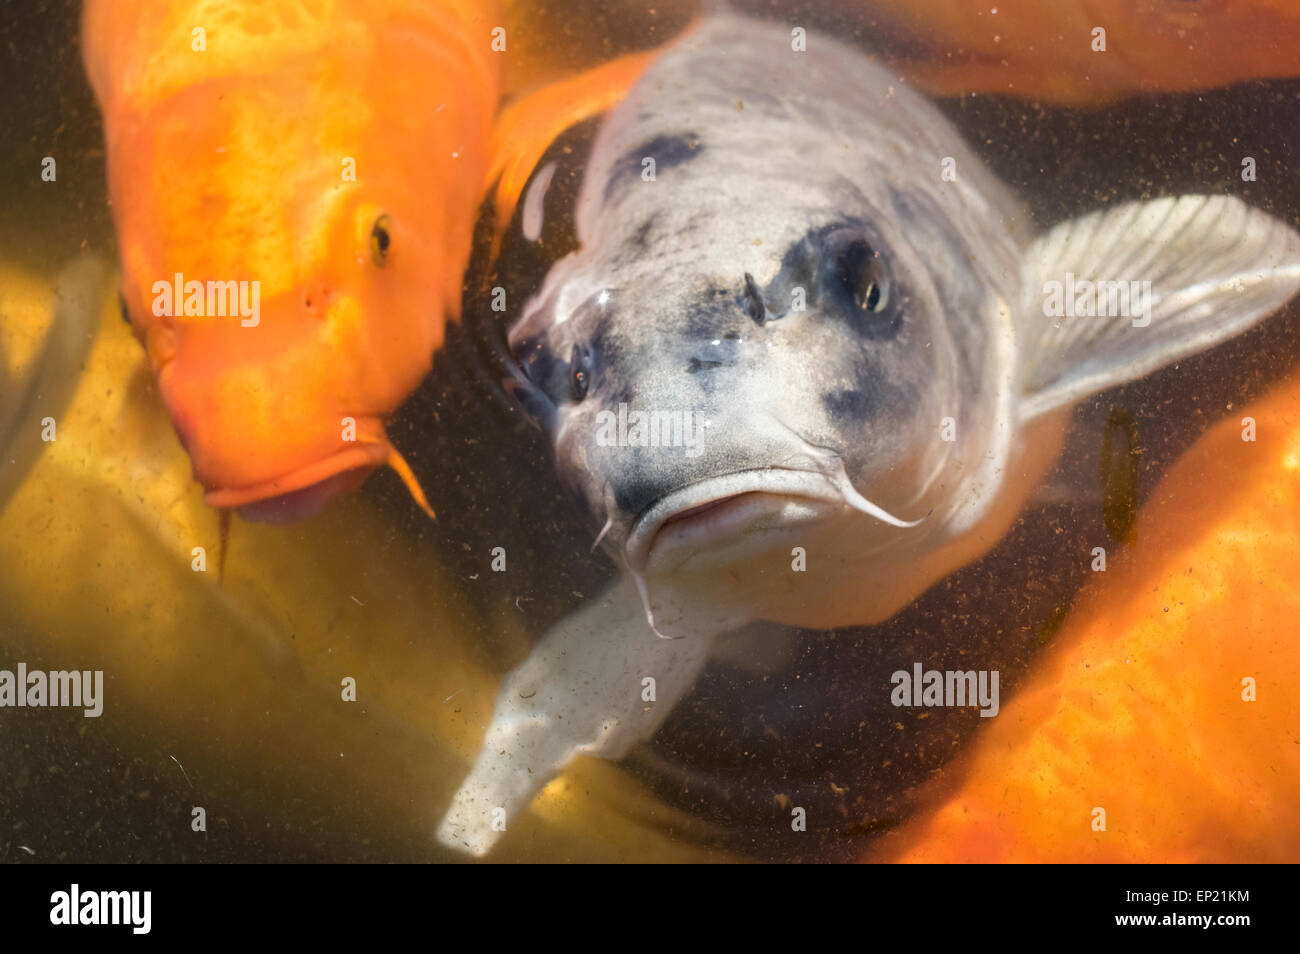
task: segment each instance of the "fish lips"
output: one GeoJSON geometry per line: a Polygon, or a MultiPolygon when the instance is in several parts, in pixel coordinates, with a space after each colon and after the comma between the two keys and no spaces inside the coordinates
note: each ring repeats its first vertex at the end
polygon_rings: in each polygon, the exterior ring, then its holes
{"type": "Polygon", "coordinates": [[[624,547],[628,568],[640,575],[658,575],[671,572],[692,556],[706,549],[721,566],[774,547],[773,539],[824,521],[845,506],[839,491],[819,472],[771,467],[731,473],[692,483],[657,500],[634,521],[624,547]]]}
{"type": "Polygon", "coordinates": [[[278,478],[239,488],[222,487],[207,489],[204,502],[219,509],[237,508],[243,518],[254,522],[285,523],[313,516],[333,497],[355,490],[375,468],[384,462],[388,453],[387,441],[358,443],[278,478]]]}

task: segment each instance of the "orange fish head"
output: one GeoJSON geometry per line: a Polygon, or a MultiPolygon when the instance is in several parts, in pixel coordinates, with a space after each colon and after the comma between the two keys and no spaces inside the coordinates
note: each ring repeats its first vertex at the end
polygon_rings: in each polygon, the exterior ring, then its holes
{"type": "Polygon", "coordinates": [[[134,328],[144,344],[168,409],[209,503],[257,519],[295,519],[312,514],[334,495],[357,486],[378,464],[394,465],[423,509],[429,508],[407,467],[389,442],[382,421],[418,384],[442,339],[448,301],[440,280],[449,271],[438,198],[409,187],[410,175],[384,155],[316,155],[323,118],[308,123],[287,115],[271,123],[255,89],[195,103],[184,93],[155,110],[147,123],[125,125],[109,161],[128,164],[151,156],[150,174],[111,175],[124,268],[123,295],[134,328]],[[369,169],[369,177],[348,178],[350,161],[369,169]],[[244,113],[261,109],[255,123],[244,113]]]}
{"type": "Polygon", "coordinates": [[[122,293],[130,318],[147,351],[166,404],[210,503],[259,516],[301,517],[384,462],[397,469],[421,507],[429,509],[409,470],[386,437],[382,421],[419,384],[443,338],[444,319],[456,315],[485,173],[501,58],[485,38],[500,18],[492,0],[464,0],[233,4],[159,3],[149,0],[86,0],[82,34],[86,68],[103,115],[110,194],[123,270],[122,293]]]}
{"type": "Polygon", "coordinates": [[[412,390],[429,367],[432,351],[441,343],[442,307],[436,296],[410,293],[439,257],[397,217],[364,200],[344,216],[352,236],[329,243],[332,258],[264,300],[261,279],[203,280],[181,271],[151,284],[147,310],[132,309],[164,399],[209,505],[239,509],[245,518],[278,521],[310,517],[335,495],[355,489],[376,466],[392,463],[426,511],[429,507],[408,469],[387,438],[382,419],[412,390]]]}

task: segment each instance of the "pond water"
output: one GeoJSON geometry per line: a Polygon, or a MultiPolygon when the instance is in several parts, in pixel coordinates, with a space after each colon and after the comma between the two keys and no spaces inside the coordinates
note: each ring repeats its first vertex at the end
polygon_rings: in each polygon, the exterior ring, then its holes
{"type": "MultiPolygon", "coordinates": [[[[41,385],[58,440],[34,443],[44,412],[0,432],[12,445],[0,511],[0,669],[104,670],[104,715],[88,720],[77,710],[0,708],[0,860],[449,861],[465,857],[435,842],[433,832],[481,744],[501,680],[548,631],[616,581],[618,560],[591,545],[598,531],[557,477],[549,439],[501,393],[503,336],[555,262],[575,247],[571,207],[599,119],[565,133],[539,164],[558,163],[541,244],[522,239],[517,215],[497,262],[489,264],[490,226],[480,217],[466,279],[463,311],[418,387],[390,414],[387,430],[438,514],[431,522],[387,468],[306,521],[271,526],[233,518],[224,544],[218,514],[203,502],[142,349],[118,314],[119,252],[108,195],[103,125],[80,59],[78,3],[5,1],[0,164],[0,340],[15,383],[32,369],[61,269],[86,249],[109,267],[84,304],[97,315],[41,385]],[[489,307],[493,286],[511,290],[504,314],[489,307]],[[192,572],[193,547],[203,547],[213,566],[192,572]],[[41,179],[45,156],[57,158],[57,180],[41,179]],[[194,831],[195,807],[203,807],[207,830],[194,831]]],[[[1300,367],[1300,307],[1295,302],[1226,344],[1083,400],[1073,409],[1061,459],[1000,542],[880,624],[825,630],[758,624],[725,641],[659,730],[617,762],[581,759],[527,811],[515,814],[492,860],[851,860],[918,810],[919,787],[941,774],[984,726],[977,707],[899,708],[891,702],[891,675],[920,661],[927,669],[998,671],[1004,707],[1032,673],[1089,577],[1091,547],[1123,548],[1116,537],[1174,461],[1217,421],[1261,396],[1300,367]],[[791,806],[807,810],[808,830],[792,838],[791,806]]],[[[1023,203],[1034,232],[1108,204],[1185,193],[1231,194],[1295,227],[1300,221],[1300,80],[1255,78],[1220,88],[1065,101],[977,92],[934,99],[982,161],[1023,203]],[[1242,179],[1243,157],[1256,159],[1257,177],[1242,179]]],[[[505,83],[521,89],[666,42],[689,22],[693,5],[674,1],[650,13],[637,4],[511,4],[508,23],[534,24],[505,83]]],[[[951,39],[898,15],[893,4],[754,2],[732,7],[830,34],[884,58],[942,67],[951,39]]],[[[0,399],[19,407],[17,384],[0,399]]]]}

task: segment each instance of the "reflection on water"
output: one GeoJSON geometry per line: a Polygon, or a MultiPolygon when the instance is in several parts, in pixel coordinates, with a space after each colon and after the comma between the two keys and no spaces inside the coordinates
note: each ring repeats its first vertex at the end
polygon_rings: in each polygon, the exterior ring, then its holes
{"type": "MultiPolygon", "coordinates": [[[[0,791],[0,859],[443,860],[431,833],[481,741],[501,679],[552,625],[593,598],[617,573],[554,475],[547,440],[496,392],[484,222],[467,282],[464,325],[451,327],[431,373],[391,419],[389,433],[431,498],[438,522],[423,517],[393,474],[382,473],[308,522],[275,528],[232,522],[224,583],[192,569],[196,546],[213,562],[222,545],[218,517],[204,505],[138,344],[118,314],[113,280],[60,272],[84,248],[106,263],[116,256],[105,190],[101,130],[75,48],[76,5],[56,2],[12,7],[21,72],[6,85],[0,238],[0,434],[6,442],[0,502],[0,667],[104,669],[106,715],[89,721],[62,710],[0,710],[0,759],[11,768],[0,791]],[[39,447],[24,425],[35,392],[58,420],[58,440],[39,447]],[[55,288],[72,288],[98,308],[59,306],[55,288]],[[59,157],[58,182],[40,181],[40,157],[59,157]],[[190,831],[193,805],[208,809],[207,835],[190,831]],[[491,568],[496,547],[509,555],[506,573],[491,568]],[[341,701],[347,677],[356,680],[356,703],[341,701]]],[[[1175,459],[1218,419],[1257,400],[1298,365],[1296,305],[1220,348],[1084,402],[1074,410],[1067,448],[1039,497],[988,556],[950,576],[886,624],[823,633],[758,626],[726,644],[654,738],[617,764],[585,759],[545,791],[530,813],[512,821],[499,858],[846,858],[858,855],[925,805],[925,787],[983,728],[976,709],[893,707],[889,675],[922,659],[930,669],[1000,670],[1004,706],[1025,683],[1093,570],[1078,555],[1122,535],[1175,459]],[[790,806],[824,822],[791,839],[790,806]]],[[[1105,204],[1182,192],[1228,192],[1293,224],[1300,221],[1300,159],[1292,133],[1300,116],[1300,82],[1269,79],[1191,95],[1174,93],[1089,108],[968,95],[939,102],[978,154],[1022,199],[1038,229],[1105,204]],[[1257,157],[1258,179],[1242,181],[1241,156],[1257,157]]],[[[558,76],[661,41],[689,17],[688,4],[663,4],[655,33],[627,12],[577,15],[578,4],[536,5],[537,20],[565,42],[521,45],[506,87],[558,76]]],[[[832,14],[793,4],[756,4],[912,58],[939,55],[895,23],[887,5],[843,4],[832,14]]],[[[564,222],[547,221],[542,250],[508,239],[495,283],[530,291],[572,240],[564,222]]],[[[552,184],[548,208],[574,196],[583,164],[570,159],[552,184]]],[[[582,155],[594,128],[589,122],[562,139],[547,158],[582,155]]]]}

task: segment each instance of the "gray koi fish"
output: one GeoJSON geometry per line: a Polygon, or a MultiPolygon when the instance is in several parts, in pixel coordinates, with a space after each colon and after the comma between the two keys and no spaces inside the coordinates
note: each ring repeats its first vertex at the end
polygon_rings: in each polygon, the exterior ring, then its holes
{"type": "Polygon", "coordinates": [[[722,15],[705,21],[663,53],[602,124],[584,172],[576,213],[579,249],[556,264],[508,336],[519,371],[515,394],[551,437],[560,478],[600,528],[598,539],[625,569],[621,583],[553,628],[503,683],[481,752],[442,820],[438,840],[463,851],[485,854],[511,816],[579,753],[617,758],[651,735],[698,677],[718,637],[756,620],[808,628],[872,624],[890,618],[946,575],[980,557],[1002,538],[1060,453],[1072,404],[1236,336],[1282,306],[1300,287],[1300,234],[1232,197],[1194,195],[1125,203],[1066,222],[1035,238],[1021,207],[934,106],[853,47],[813,33],[797,51],[788,27],[722,15]]]}

